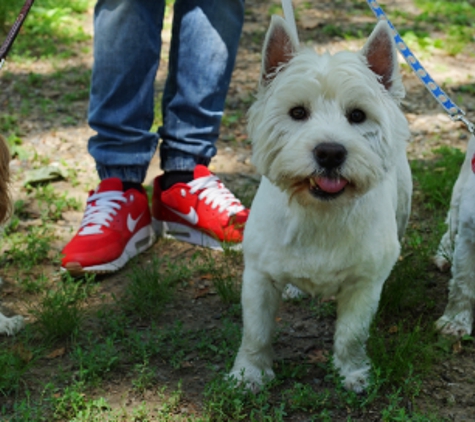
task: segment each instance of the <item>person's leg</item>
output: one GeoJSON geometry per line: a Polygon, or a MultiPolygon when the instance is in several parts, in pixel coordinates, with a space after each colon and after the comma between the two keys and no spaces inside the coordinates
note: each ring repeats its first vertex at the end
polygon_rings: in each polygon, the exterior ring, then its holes
{"type": "Polygon", "coordinates": [[[142,183],[150,161],[156,149],[158,136],[150,131],[154,116],[154,91],[153,86],[159,62],[161,46],[161,33],[165,2],[158,0],[99,0],[95,8],[94,61],[91,85],[89,116],[89,125],[98,133],[89,140],[89,152],[94,157],[100,178],[117,177],[123,180],[142,183]]]}
{"type": "Polygon", "coordinates": [[[162,169],[166,172],[155,180],[152,209],[153,223],[157,234],[220,250],[222,242],[241,243],[243,230],[249,211],[206,167],[216,152],[215,144],[217,139],[226,96],[236,57],[244,16],[244,0],[177,0],[175,4],[169,71],[162,102],[163,124],[159,131],[162,142],[160,150],[162,169]]]}
{"type": "Polygon", "coordinates": [[[74,274],[111,272],[119,269],[134,256],[151,246],[155,237],[152,226],[147,194],[141,185],[158,141],[158,135],[149,132],[153,119],[153,86],[159,62],[161,43],[161,34],[164,6],[164,0],[98,0],[95,11],[94,62],[92,77],[89,117],[89,125],[98,133],[89,140],[89,151],[96,161],[97,170],[102,181],[96,190],[90,194],[81,226],[76,234],[63,250],[62,269],[74,274]]]}
{"type": "Polygon", "coordinates": [[[177,0],[175,4],[168,77],[162,101],[163,125],[159,131],[162,142],[160,150],[162,168],[166,171],[181,170],[193,171],[196,164],[208,165],[211,159],[216,153],[215,143],[219,135],[219,129],[225,101],[234,65],[244,18],[244,0],[177,0]]]}

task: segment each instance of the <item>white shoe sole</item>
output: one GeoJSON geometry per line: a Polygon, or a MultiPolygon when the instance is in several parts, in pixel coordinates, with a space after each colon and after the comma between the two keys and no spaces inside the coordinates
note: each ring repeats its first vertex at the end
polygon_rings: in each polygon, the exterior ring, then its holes
{"type": "Polygon", "coordinates": [[[157,236],[181,241],[215,250],[223,251],[223,244],[226,245],[224,249],[239,250],[243,249],[241,243],[223,243],[201,231],[194,229],[191,227],[178,223],[157,220],[152,217],[152,224],[157,236]]]}
{"type": "Polygon", "coordinates": [[[99,274],[104,273],[109,273],[117,271],[123,267],[128,261],[140,253],[152,246],[156,239],[155,233],[152,225],[148,225],[139,230],[129,241],[120,257],[113,261],[108,263],[92,266],[81,268],[83,267],[73,268],[67,268],[61,267],[61,271],[66,271],[72,274],[72,275],[86,273],[95,273],[99,274]]]}

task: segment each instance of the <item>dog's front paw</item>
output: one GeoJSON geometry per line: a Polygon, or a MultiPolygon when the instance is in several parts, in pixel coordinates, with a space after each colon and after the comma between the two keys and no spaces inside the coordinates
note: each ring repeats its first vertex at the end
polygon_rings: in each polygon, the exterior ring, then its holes
{"type": "Polygon", "coordinates": [[[19,331],[24,327],[25,323],[24,318],[21,316],[14,316],[14,317],[2,319],[2,321],[0,324],[0,334],[5,334],[9,336],[16,334],[19,331]]]}
{"type": "Polygon", "coordinates": [[[287,284],[282,294],[282,300],[300,299],[306,296],[306,295],[303,291],[291,284],[287,284]]]}
{"type": "Polygon", "coordinates": [[[356,365],[353,363],[345,363],[341,361],[334,355],[334,366],[338,370],[340,374],[343,379],[343,384],[346,389],[353,391],[357,393],[361,393],[365,390],[368,385],[369,374],[371,366],[367,360],[362,362],[361,361],[361,365],[356,365]]]}
{"type": "Polygon", "coordinates": [[[229,378],[233,378],[238,381],[237,386],[244,385],[244,387],[250,391],[255,394],[259,392],[264,384],[272,380],[275,376],[274,371],[270,368],[262,370],[253,365],[249,365],[245,367],[237,367],[235,366],[229,374],[229,378]]]}
{"type": "Polygon", "coordinates": [[[441,272],[447,272],[450,270],[451,264],[446,255],[437,253],[434,257],[433,260],[434,263],[441,272]]]}
{"type": "Polygon", "coordinates": [[[353,391],[356,393],[361,393],[366,390],[366,388],[368,385],[369,371],[370,367],[363,367],[365,368],[358,369],[350,372],[346,375],[342,373],[343,377],[344,377],[343,382],[346,389],[353,391]]]}
{"type": "Polygon", "coordinates": [[[444,315],[436,321],[436,327],[439,332],[444,335],[451,337],[460,338],[465,335],[470,334],[472,329],[471,316],[469,315],[463,315],[466,313],[462,312],[453,318],[444,315]]]}

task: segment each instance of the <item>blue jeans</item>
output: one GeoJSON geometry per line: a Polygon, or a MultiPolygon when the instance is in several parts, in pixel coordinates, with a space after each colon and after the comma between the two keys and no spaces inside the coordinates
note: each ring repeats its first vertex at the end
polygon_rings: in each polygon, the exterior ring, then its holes
{"type": "Polygon", "coordinates": [[[154,116],[154,82],[160,59],[162,30],[165,0],[98,0],[95,10],[94,63],[92,75],[88,124],[98,133],[89,139],[88,150],[95,160],[100,179],[115,177],[134,182],[142,182],[160,137],[161,141],[160,149],[161,165],[164,170],[193,170],[196,164],[207,165],[216,152],[215,144],[217,139],[226,96],[234,65],[244,18],[244,0],[175,0],[168,76],[163,95],[162,105],[163,125],[156,134],[150,131],[154,116]]]}

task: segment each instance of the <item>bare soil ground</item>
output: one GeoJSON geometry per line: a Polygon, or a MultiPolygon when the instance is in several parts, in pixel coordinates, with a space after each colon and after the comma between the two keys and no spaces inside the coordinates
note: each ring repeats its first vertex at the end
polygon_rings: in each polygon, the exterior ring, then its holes
{"type": "MultiPolygon", "coordinates": [[[[20,107],[22,98],[28,97],[33,105],[31,113],[17,122],[24,148],[35,152],[36,159],[15,157],[11,164],[14,179],[12,199],[26,201],[27,216],[19,223],[26,227],[40,224],[40,213],[22,185],[28,170],[52,163],[73,171],[74,176],[53,183],[55,189],[76,197],[84,205],[88,191],[98,183],[94,163],[87,151],[87,141],[92,132],[86,124],[88,76],[92,64],[91,51],[83,52],[82,45],[74,57],[53,66],[49,62],[7,63],[8,77],[0,76],[0,104],[15,108],[20,107]],[[45,111],[43,99],[58,100],[65,91],[81,93],[74,101],[64,104],[58,101],[55,111],[45,111]],[[42,83],[32,88],[29,79],[31,73],[43,75],[42,83]],[[53,77],[59,68],[64,76],[60,79],[53,77]],[[22,85],[29,86],[27,91],[22,90],[22,85]]],[[[211,166],[238,195],[249,202],[260,178],[250,163],[251,147],[245,130],[245,113],[252,101],[259,75],[261,45],[270,17],[269,10],[280,2],[248,0],[246,18],[237,63],[229,93],[218,153],[211,166]]],[[[334,387],[321,364],[332,345],[334,314],[316,313],[312,300],[306,299],[300,302],[284,302],[279,317],[279,335],[275,345],[278,371],[289,365],[305,363],[307,371],[300,379],[321,390],[334,387]]],[[[418,397],[405,403],[406,408],[431,412],[446,420],[461,421],[475,420],[475,351],[472,342],[466,342],[439,361],[422,385],[422,392],[418,397]]],[[[413,160],[432,162],[434,148],[445,145],[465,149],[469,135],[463,125],[451,121],[407,67],[403,67],[403,77],[407,92],[403,107],[413,133],[408,155],[413,160]]],[[[359,5],[350,1],[303,1],[297,0],[300,41],[321,51],[360,48],[364,41],[361,37],[346,39],[321,30],[326,24],[366,35],[374,21],[363,2],[359,5]]],[[[224,304],[216,294],[211,281],[195,275],[181,285],[175,297],[155,323],[159,327],[169,327],[181,320],[184,329],[201,333],[211,332],[222,326],[224,320],[240,324],[240,317],[232,306],[224,304]]],[[[182,380],[183,398],[177,411],[185,420],[201,414],[204,388],[223,367],[223,357],[203,359],[196,350],[181,358],[180,365],[174,366],[158,355],[149,364],[155,368],[157,384],[175,388],[182,380]]],[[[460,87],[473,83],[475,56],[467,51],[452,57],[441,51],[435,50],[422,58],[426,67],[468,113],[468,117],[475,121],[475,97],[460,87]]],[[[153,247],[120,272],[100,279],[95,292],[86,303],[91,314],[108,303],[114,309],[113,295],[119,298],[128,282],[132,266],[146,266],[154,256],[167,256],[181,262],[208,253],[194,247],[160,239],[153,247]]],[[[112,407],[130,409],[144,400],[151,403],[159,399],[151,389],[140,394],[131,389],[130,371],[121,370],[113,372],[91,395],[104,396],[112,407]]],[[[56,358],[42,358],[26,376],[24,388],[40,394],[42,382],[54,378],[55,371],[70,371],[73,380],[77,372],[68,354],[68,343],[64,343],[67,352],[56,358]]],[[[35,301],[35,296],[23,292],[16,282],[15,269],[3,268],[0,273],[5,283],[0,291],[1,307],[6,314],[27,314],[27,304],[35,301]]],[[[441,274],[428,261],[422,283],[430,282],[435,304],[431,311],[421,310],[421,317],[435,320],[444,310],[449,274],[441,274]]],[[[82,217],[82,211],[64,212],[57,223],[54,247],[58,252],[77,229],[82,217]]],[[[361,411],[335,406],[331,420],[381,421],[379,409],[387,403],[383,396],[370,410],[361,411]]],[[[411,224],[423,226],[427,213],[420,205],[416,183],[414,211],[411,224]]],[[[389,13],[396,9],[417,13],[414,3],[408,0],[385,1],[389,13]]],[[[56,263],[45,263],[36,272],[46,274],[52,282],[60,283],[56,263]]],[[[156,81],[157,99],[162,91],[166,73],[167,59],[165,53],[156,81]]],[[[160,172],[158,157],[151,164],[146,185],[160,172]]],[[[309,414],[296,412],[286,420],[299,421],[309,420],[309,414]]],[[[151,323],[132,319],[130,329],[149,327],[151,323]]],[[[1,405],[12,408],[14,397],[0,397],[1,405]]],[[[92,315],[85,328],[93,330],[100,323],[92,315]]],[[[232,263],[238,280],[243,264],[238,260],[232,263]]],[[[270,399],[271,405],[278,406],[280,388],[270,399]]],[[[12,340],[0,339],[0,347],[11,347],[12,340]]],[[[219,262],[222,258],[217,252],[211,256],[219,262]]],[[[91,31],[92,12],[86,31],[91,31]]]]}

